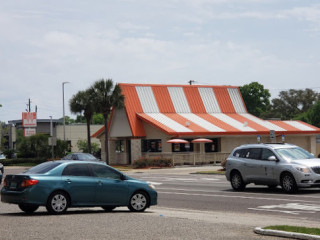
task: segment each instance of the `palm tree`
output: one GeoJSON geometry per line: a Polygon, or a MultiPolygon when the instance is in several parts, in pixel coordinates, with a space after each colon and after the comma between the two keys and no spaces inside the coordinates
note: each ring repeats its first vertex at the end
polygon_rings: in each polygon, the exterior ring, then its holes
{"type": "Polygon", "coordinates": [[[93,93],[94,100],[94,104],[96,112],[103,114],[104,119],[105,135],[105,147],[106,159],[106,163],[109,164],[109,155],[108,140],[109,136],[108,127],[108,123],[109,119],[108,118],[113,108],[117,108],[120,109],[124,107],[124,95],[122,95],[120,86],[117,84],[114,86],[112,79],[102,79],[97,81],[92,85],[91,89],[93,93]]]}
{"type": "Polygon", "coordinates": [[[87,134],[88,150],[90,154],[91,152],[91,141],[90,128],[90,124],[92,117],[94,113],[94,107],[91,93],[92,93],[91,89],[89,89],[85,91],[80,91],[70,99],[69,103],[71,112],[76,114],[77,113],[83,113],[86,120],[87,128],[87,134]]]}

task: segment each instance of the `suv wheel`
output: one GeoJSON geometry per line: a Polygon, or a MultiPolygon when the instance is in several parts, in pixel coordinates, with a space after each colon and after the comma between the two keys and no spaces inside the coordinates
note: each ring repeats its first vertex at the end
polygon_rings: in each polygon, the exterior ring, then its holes
{"type": "Polygon", "coordinates": [[[293,193],[297,192],[298,188],[296,182],[294,178],[291,174],[287,173],[285,174],[281,177],[281,185],[283,190],[287,193],[293,193]]]}
{"type": "Polygon", "coordinates": [[[232,173],[231,178],[231,182],[232,188],[236,191],[243,191],[245,188],[245,184],[240,173],[236,171],[237,172],[232,173]]]}

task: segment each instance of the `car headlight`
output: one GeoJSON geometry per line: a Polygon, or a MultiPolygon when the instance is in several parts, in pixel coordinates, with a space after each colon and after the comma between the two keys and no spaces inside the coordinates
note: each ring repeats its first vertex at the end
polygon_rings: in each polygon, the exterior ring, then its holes
{"type": "Polygon", "coordinates": [[[307,167],[296,167],[297,170],[303,173],[311,173],[310,169],[307,167]]]}
{"type": "Polygon", "coordinates": [[[154,185],[149,183],[148,186],[153,189],[155,189],[155,186],[154,185]]]}

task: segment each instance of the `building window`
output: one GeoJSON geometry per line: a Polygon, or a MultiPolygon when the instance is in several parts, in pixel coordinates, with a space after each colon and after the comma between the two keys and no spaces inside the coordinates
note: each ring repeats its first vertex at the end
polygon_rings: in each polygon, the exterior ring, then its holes
{"type": "Polygon", "coordinates": [[[213,141],[210,143],[205,143],[205,152],[217,152],[221,151],[219,149],[219,140],[221,139],[215,138],[211,139],[209,139],[213,141]]]}
{"type": "Polygon", "coordinates": [[[162,152],[162,144],[161,139],[145,139],[141,141],[142,148],[142,152],[162,152]]]}
{"type": "Polygon", "coordinates": [[[172,146],[172,152],[193,152],[193,143],[192,143],[187,139],[186,140],[190,142],[185,144],[173,143],[172,146]]]}
{"type": "Polygon", "coordinates": [[[117,140],[115,141],[116,149],[116,153],[123,153],[125,150],[124,144],[124,140],[117,140]]]}

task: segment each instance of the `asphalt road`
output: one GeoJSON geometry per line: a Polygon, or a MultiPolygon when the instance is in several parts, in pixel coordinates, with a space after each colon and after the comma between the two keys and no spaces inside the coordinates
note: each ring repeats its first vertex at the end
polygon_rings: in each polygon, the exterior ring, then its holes
{"type": "MultiPolygon", "coordinates": [[[[130,213],[127,208],[119,208],[108,214],[100,208],[69,209],[66,215],[58,216],[48,215],[44,207],[40,207],[33,215],[27,215],[21,212],[16,205],[0,203],[0,240],[22,239],[26,240],[30,239],[67,239],[71,240],[92,239],[220,239],[280,239],[275,237],[263,236],[253,233],[254,227],[277,224],[300,225],[312,227],[319,227],[320,190],[304,190],[296,195],[288,195],[281,192],[280,188],[272,191],[263,187],[248,186],[247,190],[242,193],[233,192],[224,176],[214,175],[198,175],[186,173],[178,174],[159,171],[155,172],[127,172],[128,175],[155,183],[159,196],[159,204],[143,213],[130,213]]],[[[6,174],[21,172],[21,168],[6,169],[6,174]]]]}
{"type": "Polygon", "coordinates": [[[287,194],[283,193],[280,187],[273,189],[263,186],[256,186],[252,184],[248,185],[244,192],[237,192],[233,191],[230,184],[226,179],[224,175],[210,175],[194,174],[182,175],[166,174],[136,173],[131,176],[152,182],[156,185],[157,190],[159,194],[159,205],[164,207],[206,211],[215,211],[232,212],[244,214],[250,213],[254,214],[274,216],[280,216],[297,219],[301,219],[320,222],[320,189],[302,189],[296,194],[287,194]]]}

